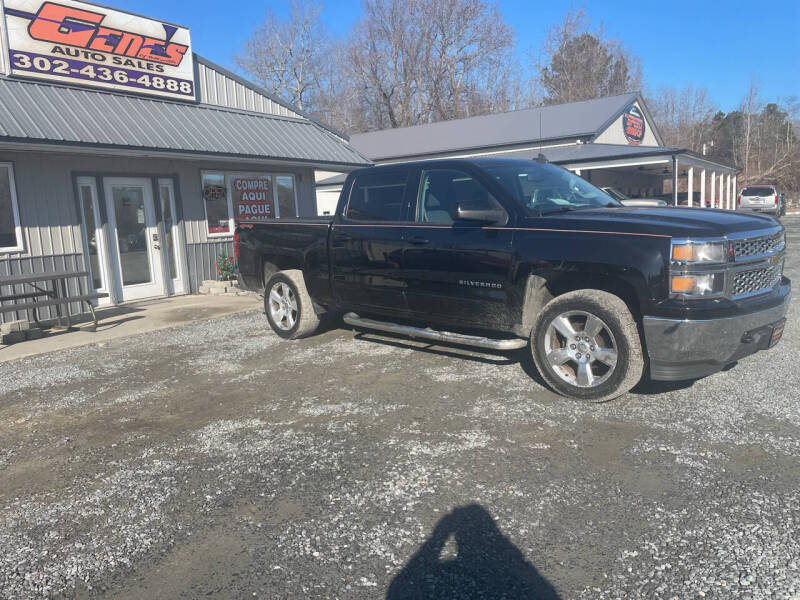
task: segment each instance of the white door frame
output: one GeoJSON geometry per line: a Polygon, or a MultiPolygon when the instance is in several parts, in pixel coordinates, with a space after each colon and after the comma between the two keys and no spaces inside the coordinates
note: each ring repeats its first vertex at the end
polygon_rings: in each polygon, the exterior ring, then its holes
{"type": "Polygon", "coordinates": [[[172,217],[172,225],[171,232],[176,272],[170,272],[168,250],[166,246],[166,225],[163,212],[163,207],[159,205],[161,216],[158,226],[161,233],[162,246],[163,252],[161,252],[163,261],[162,268],[165,276],[169,295],[184,294],[188,293],[185,253],[185,248],[183,230],[177,217],[176,208],[175,187],[173,178],[162,178],[157,179],[157,194],[158,202],[161,203],[161,188],[165,186],[169,191],[170,209],[172,217]],[[169,278],[166,277],[169,272],[169,278]]]}
{"type": "Polygon", "coordinates": [[[81,232],[83,239],[83,247],[86,266],[89,272],[88,283],[90,291],[108,293],[109,296],[92,301],[97,306],[105,306],[113,303],[110,292],[112,285],[112,269],[109,263],[110,259],[103,227],[100,208],[96,176],[81,176],[76,178],[79,208],[81,212],[82,224],[81,232]],[[83,199],[81,193],[83,187],[89,188],[92,205],[92,212],[95,225],[95,242],[97,246],[97,254],[100,273],[92,273],[88,242],[90,234],[87,228],[87,222],[84,212],[83,199]],[[96,275],[101,280],[101,287],[95,289],[93,285],[93,279],[96,275]]]}
{"type": "Polygon", "coordinates": [[[114,282],[118,299],[123,302],[140,299],[163,296],[167,294],[164,278],[162,253],[160,249],[162,242],[155,211],[155,200],[153,192],[153,179],[145,177],[104,177],[103,182],[107,211],[109,230],[111,262],[113,266],[114,282]],[[123,186],[140,187],[142,191],[145,227],[145,236],[150,273],[150,281],[146,283],[124,285],[119,248],[119,233],[117,227],[117,220],[112,191],[113,186],[123,186]]]}

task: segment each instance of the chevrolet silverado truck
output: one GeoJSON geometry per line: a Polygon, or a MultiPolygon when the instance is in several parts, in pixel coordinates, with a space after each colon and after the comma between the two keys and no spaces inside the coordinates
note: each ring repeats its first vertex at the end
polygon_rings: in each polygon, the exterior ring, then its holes
{"type": "Polygon", "coordinates": [[[696,379],[714,373],[752,353],[773,346],[780,340],[791,294],[790,282],[783,274],[786,232],[770,217],[721,210],[625,207],[573,173],[540,160],[482,158],[436,160],[369,167],[349,173],[333,217],[284,219],[238,225],[234,240],[242,286],[263,292],[266,316],[273,331],[284,339],[300,338],[314,332],[323,313],[339,314],[351,326],[440,342],[500,350],[529,348],[540,375],[558,394],[578,399],[603,402],[627,392],[646,374],[654,380],[696,379]]]}

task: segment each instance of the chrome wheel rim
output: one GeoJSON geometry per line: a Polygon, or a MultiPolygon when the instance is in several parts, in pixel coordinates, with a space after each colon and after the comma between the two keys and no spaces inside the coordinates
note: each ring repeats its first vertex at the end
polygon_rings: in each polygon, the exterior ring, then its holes
{"type": "Polygon", "coordinates": [[[608,325],[597,316],[583,311],[567,311],[554,318],[547,326],[544,342],[545,359],[554,373],[565,382],[578,388],[594,388],[608,380],[616,369],[618,354],[616,341],[608,325]]]}
{"type": "Polygon", "coordinates": [[[292,330],[297,320],[298,310],[296,297],[289,285],[283,282],[277,282],[272,287],[268,296],[268,304],[270,313],[273,323],[280,329],[284,331],[292,330]]]}

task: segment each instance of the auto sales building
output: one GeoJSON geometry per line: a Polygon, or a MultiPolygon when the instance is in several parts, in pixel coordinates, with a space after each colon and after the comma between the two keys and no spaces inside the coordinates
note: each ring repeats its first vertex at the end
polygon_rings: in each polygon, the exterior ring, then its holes
{"type": "MultiPolygon", "coordinates": [[[[69,0],[5,0],[0,44],[0,276],[57,271],[89,271],[89,289],[110,294],[101,304],[195,292],[202,280],[216,278],[216,257],[232,251],[232,237],[237,215],[247,215],[249,220],[316,214],[314,170],[345,171],[370,163],[340,135],[247,81],[193,53],[187,28],[97,5],[69,0]]],[[[29,316],[13,312],[1,316],[5,321],[29,316]]]]}

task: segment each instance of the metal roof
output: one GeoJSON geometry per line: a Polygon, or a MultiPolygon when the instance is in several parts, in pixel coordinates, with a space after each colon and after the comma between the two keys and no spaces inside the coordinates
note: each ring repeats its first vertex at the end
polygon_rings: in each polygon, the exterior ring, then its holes
{"type": "Polygon", "coordinates": [[[620,159],[636,157],[679,154],[687,151],[683,148],[668,146],[637,146],[617,144],[590,143],[548,148],[529,153],[532,158],[536,157],[540,151],[550,162],[561,163],[584,161],[593,161],[605,159],[620,159]]]}
{"type": "Polygon", "coordinates": [[[643,102],[638,92],[563,104],[553,105],[401,128],[390,129],[351,135],[350,143],[365,156],[372,160],[427,155],[474,149],[484,149],[549,140],[587,137],[593,138],[604,130],[634,101],[643,102]]]}
{"type": "Polygon", "coordinates": [[[677,156],[679,161],[683,164],[695,164],[702,167],[714,168],[727,172],[738,172],[737,168],[719,163],[705,156],[700,155],[685,148],[672,146],[635,146],[616,144],[590,143],[555,147],[504,154],[504,156],[519,158],[536,158],[541,152],[549,162],[561,165],[573,165],[578,166],[582,163],[589,163],[607,160],[615,160],[654,157],[666,157],[677,156]]]}
{"type": "Polygon", "coordinates": [[[67,86],[21,81],[0,77],[0,142],[11,142],[127,149],[247,158],[287,160],[312,163],[362,167],[370,162],[347,143],[309,120],[270,115],[202,104],[192,104],[91,90],[67,86]]]}

